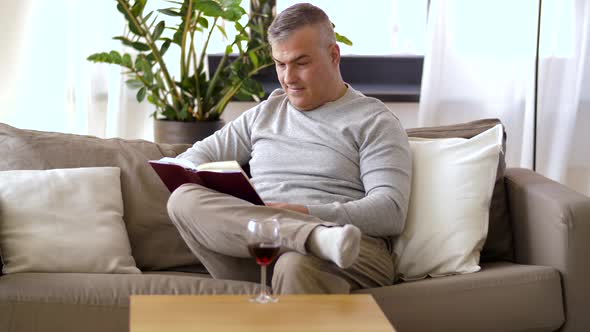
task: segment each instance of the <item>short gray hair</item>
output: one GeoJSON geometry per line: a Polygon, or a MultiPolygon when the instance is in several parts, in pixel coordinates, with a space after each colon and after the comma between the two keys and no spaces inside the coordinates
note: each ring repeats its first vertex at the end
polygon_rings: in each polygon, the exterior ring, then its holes
{"type": "Polygon", "coordinates": [[[279,13],[268,28],[268,40],[271,45],[275,42],[284,40],[294,31],[305,26],[312,25],[316,25],[321,29],[321,33],[324,40],[330,43],[335,43],[336,39],[332,24],[326,13],[321,9],[309,3],[298,3],[286,9],[279,13]]]}

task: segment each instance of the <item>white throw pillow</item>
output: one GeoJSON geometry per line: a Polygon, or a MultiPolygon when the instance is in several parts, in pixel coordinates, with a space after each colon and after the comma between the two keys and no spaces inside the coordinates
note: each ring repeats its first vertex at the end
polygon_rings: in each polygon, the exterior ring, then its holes
{"type": "Polygon", "coordinates": [[[131,249],[123,218],[123,205],[120,181],[120,169],[115,167],[99,167],[45,170],[17,170],[0,172],[0,245],[4,265],[3,270],[5,274],[21,272],[60,272],[117,273],[140,273],[131,254],[131,249]]]}
{"type": "Polygon", "coordinates": [[[502,148],[502,126],[498,125],[470,139],[458,138],[432,139],[410,138],[410,145],[413,157],[413,169],[411,195],[405,228],[395,244],[397,259],[396,273],[402,280],[411,280],[448,275],[475,272],[480,270],[479,262],[480,252],[487,237],[489,208],[493,191],[499,156],[502,148]]]}

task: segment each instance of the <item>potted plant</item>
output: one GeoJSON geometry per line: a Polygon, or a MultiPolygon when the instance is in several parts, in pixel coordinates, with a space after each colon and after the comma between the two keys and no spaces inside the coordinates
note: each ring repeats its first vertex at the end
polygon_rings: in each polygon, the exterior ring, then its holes
{"type": "MultiPolygon", "coordinates": [[[[171,7],[156,10],[160,14],[179,18],[179,24],[170,27],[152,11],[144,11],[148,0],[117,0],[117,9],[125,17],[128,27],[126,35],[114,37],[132,50],[133,54],[114,51],[94,54],[88,57],[89,61],[120,65],[126,69],[127,85],[137,90],[136,99],[140,102],[146,99],[156,108],[153,114],[155,121],[155,141],[170,143],[193,143],[207,136],[224,125],[219,117],[232,99],[259,101],[264,95],[263,86],[253,78],[261,70],[274,64],[266,38],[266,30],[272,19],[267,17],[274,7],[274,0],[254,1],[263,10],[251,14],[245,26],[238,21],[247,13],[240,5],[241,0],[198,0],[168,1],[171,7]],[[214,73],[209,73],[205,61],[211,36],[216,29],[227,37],[222,21],[235,25],[237,34],[228,44],[214,73]],[[175,77],[169,70],[164,57],[168,49],[175,45],[180,48],[180,73],[175,77]],[[200,33],[207,37],[201,46],[197,40],[200,33]],[[169,30],[173,36],[166,35],[169,30]]],[[[351,43],[344,37],[337,35],[340,42],[351,43]]]]}

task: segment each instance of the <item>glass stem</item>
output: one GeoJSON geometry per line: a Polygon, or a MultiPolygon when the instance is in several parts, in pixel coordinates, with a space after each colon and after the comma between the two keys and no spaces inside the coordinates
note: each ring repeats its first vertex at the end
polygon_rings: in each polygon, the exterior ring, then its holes
{"type": "Polygon", "coordinates": [[[261,290],[260,294],[264,296],[268,296],[266,288],[267,287],[266,282],[266,265],[261,265],[261,290]]]}

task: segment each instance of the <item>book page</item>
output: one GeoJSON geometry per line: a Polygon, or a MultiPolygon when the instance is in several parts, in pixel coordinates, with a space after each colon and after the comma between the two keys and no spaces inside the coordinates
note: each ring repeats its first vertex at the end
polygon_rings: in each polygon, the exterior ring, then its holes
{"type": "Polygon", "coordinates": [[[239,164],[235,161],[222,161],[218,162],[205,163],[200,165],[195,168],[200,171],[224,172],[242,172],[242,169],[239,164]]]}
{"type": "Polygon", "coordinates": [[[186,168],[193,169],[199,169],[190,161],[185,159],[181,159],[166,157],[164,157],[160,159],[155,162],[160,162],[165,163],[178,165],[186,168]]]}

